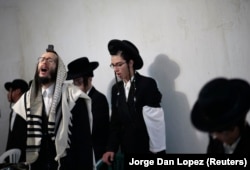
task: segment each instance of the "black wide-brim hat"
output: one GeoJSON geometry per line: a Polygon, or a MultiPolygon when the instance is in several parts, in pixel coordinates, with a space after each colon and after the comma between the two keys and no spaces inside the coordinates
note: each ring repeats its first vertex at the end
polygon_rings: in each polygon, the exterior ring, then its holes
{"type": "Polygon", "coordinates": [[[93,77],[93,70],[95,70],[99,65],[99,63],[94,61],[95,62],[89,62],[88,58],[86,57],[81,57],[69,63],[67,67],[68,67],[67,77],[66,80],[69,80],[81,77],[93,77]]]}
{"type": "Polygon", "coordinates": [[[122,40],[114,39],[108,42],[108,48],[110,55],[115,55],[120,51],[121,51],[129,57],[129,59],[133,60],[134,62],[134,69],[136,70],[141,69],[143,65],[143,61],[139,53],[139,51],[135,45],[129,41],[127,40],[122,40]]]}
{"type": "Polygon", "coordinates": [[[199,94],[198,99],[195,103],[193,108],[191,112],[191,121],[194,126],[199,130],[207,132],[211,132],[227,130],[229,128],[236,125],[241,121],[245,119],[248,112],[250,108],[250,87],[249,83],[241,79],[234,79],[216,78],[207,83],[201,90],[199,94]]]}
{"type": "Polygon", "coordinates": [[[5,85],[4,84],[6,90],[8,91],[11,89],[9,88],[16,89],[21,89],[22,92],[26,92],[29,88],[28,83],[25,81],[21,79],[16,79],[11,82],[6,82],[5,85]]]}

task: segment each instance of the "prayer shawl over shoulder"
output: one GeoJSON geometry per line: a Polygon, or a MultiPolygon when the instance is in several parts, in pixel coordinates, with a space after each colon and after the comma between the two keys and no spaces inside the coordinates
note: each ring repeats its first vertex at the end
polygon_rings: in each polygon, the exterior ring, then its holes
{"type": "MultiPolygon", "coordinates": [[[[58,126],[57,134],[55,134],[55,142],[57,155],[55,159],[59,160],[67,155],[66,150],[70,147],[69,134],[71,134],[69,127],[73,125],[71,121],[72,116],[71,111],[74,107],[77,99],[82,98],[86,101],[87,104],[90,127],[92,127],[92,115],[90,110],[91,108],[91,100],[86,94],[82,92],[72,85],[64,84],[62,89],[63,89],[61,106],[62,112],[62,118],[59,123],[55,119],[55,125],[58,126]]],[[[22,96],[17,104],[13,108],[27,123],[27,132],[28,136],[27,139],[26,160],[28,163],[32,163],[37,159],[39,152],[39,146],[42,139],[28,134],[37,134],[41,133],[41,126],[33,124],[29,124],[29,122],[34,122],[41,121],[41,119],[35,115],[31,115],[29,98],[30,96],[30,91],[28,91],[27,94],[22,96]],[[26,99],[26,108],[25,105],[25,97],[26,99]]],[[[51,129],[55,129],[52,126],[51,129]]],[[[41,135],[35,135],[40,137],[41,135]]],[[[50,132],[53,133],[53,131],[50,132]]]]}

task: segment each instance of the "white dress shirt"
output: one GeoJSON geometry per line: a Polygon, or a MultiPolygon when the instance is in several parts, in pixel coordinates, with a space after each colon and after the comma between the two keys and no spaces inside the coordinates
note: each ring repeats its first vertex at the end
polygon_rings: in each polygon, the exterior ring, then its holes
{"type": "Polygon", "coordinates": [[[48,116],[50,109],[52,101],[54,88],[55,84],[54,84],[50,86],[46,89],[43,88],[42,91],[44,103],[45,105],[45,109],[48,116]]]}
{"type": "Polygon", "coordinates": [[[127,101],[129,93],[131,85],[131,81],[133,81],[134,77],[135,76],[133,76],[130,81],[129,80],[126,84],[124,81],[124,86],[126,99],[127,101]]]}

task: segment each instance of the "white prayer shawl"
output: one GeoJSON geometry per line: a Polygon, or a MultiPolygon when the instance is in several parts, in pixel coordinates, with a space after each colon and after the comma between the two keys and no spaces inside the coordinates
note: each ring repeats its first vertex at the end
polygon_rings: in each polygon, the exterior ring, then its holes
{"type": "Polygon", "coordinates": [[[59,126],[58,133],[56,136],[56,141],[55,139],[56,145],[56,149],[57,153],[56,160],[58,160],[66,155],[66,149],[69,148],[68,139],[69,130],[68,129],[71,124],[71,118],[72,114],[68,114],[73,108],[78,98],[84,98],[86,102],[87,106],[89,119],[91,130],[92,132],[92,121],[91,104],[91,100],[89,96],[81,91],[80,89],[75,86],[71,84],[65,84],[62,89],[63,93],[62,94],[62,118],[61,122],[59,126]]]}
{"type": "Polygon", "coordinates": [[[142,111],[143,113],[144,120],[146,125],[149,136],[150,142],[149,140],[150,147],[150,151],[154,153],[164,150],[166,150],[166,140],[165,125],[164,112],[161,106],[156,108],[154,107],[144,106],[142,111]]]}
{"type": "MultiPolygon", "coordinates": [[[[77,99],[80,98],[84,98],[86,102],[87,106],[90,125],[91,130],[92,132],[92,121],[91,104],[91,100],[87,94],[83,93],[80,89],[75,86],[71,84],[63,84],[62,89],[62,100],[61,104],[62,110],[62,119],[59,126],[55,139],[56,150],[57,154],[55,160],[58,160],[63,157],[66,156],[66,149],[70,147],[68,143],[70,143],[69,138],[70,131],[69,130],[69,126],[72,124],[71,119],[72,115],[70,111],[71,111],[74,106],[77,99]]],[[[23,119],[27,121],[26,110],[24,106],[24,95],[20,98],[20,102],[18,102],[13,106],[13,110],[20,115],[23,119]]],[[[34,162],[37,159],[38,155],[38,151],[30,151],[32,152],[27,151],[26,154],[26,161],[30,163],[34,162]]],[[[41,140],[39,139],[41,138],[33,138],[36,139],[31,141],[27,140],[27,144],[30,144],[34,142],[35,145],[40,145],[41,140]]],[[[26,95],[26,104],[27,108],[30,108],[30,91],[28,91],[26,95]]]]}

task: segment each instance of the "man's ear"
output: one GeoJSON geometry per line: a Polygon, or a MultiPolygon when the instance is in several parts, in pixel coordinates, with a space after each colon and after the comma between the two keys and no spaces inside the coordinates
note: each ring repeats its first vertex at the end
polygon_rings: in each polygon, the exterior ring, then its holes
{"type": "Polygon", "coordinates": [[[133,60],[129,60],[129,63],[128,63],[131,68],[132,66],[133,68],[134,62],[133,60]]]}
{"type": "Polygon", "coordinates": [[[20,94],[21,96],[22,92],[21,89],[15,89],[15,91],[14,89],[15,93],[20,94]]]}
{"type": "Polygon", "coordinates": [[[88,82],[92,82],[92,77],[88,77],[88,82]]]}

